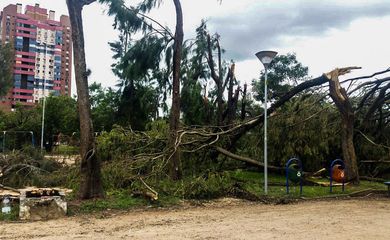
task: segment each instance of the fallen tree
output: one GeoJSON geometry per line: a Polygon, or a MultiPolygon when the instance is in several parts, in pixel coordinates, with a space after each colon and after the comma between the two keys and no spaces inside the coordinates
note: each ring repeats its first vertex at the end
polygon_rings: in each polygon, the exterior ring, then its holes
{"type": "MultiPolygon", "coordinates": [[[[259,167],[263,166],[262,162],[244,156],[240,156],[234,153],[234,149],[238,140],[248,132],[263,123],[263,113],[251,119],[224,126],[198,126],[184,127],[179,130],[173,147],[165,144],[167,140],[163,135],[159,135],[159,138],[154,139],[147,136],[143,133],[131,132],[124,135],[139,135],[135,138],[144,138],[143,142],[153,142],[165,147],[159,147],[153,148],[158,151],[151,149],[145,149],[145,145],[129,147],[131,154],[127,154],[133,162],[137,164],[137,168],[141,168],[144,166],[143,162],[155,162],[160,167],[153,167],[153,171],[161,171],[179,147],[183,153],[192,153],[199,152],[203,150],[213,150],[216,155],[206,157],[209,159],[215,159],[220,153],[230,158],[248,163],[259,167]],[[140,149],[144,149],[139,153],[130,149],[140,149]]],[[[345,90],[341,88],[340,83],[336,83],[338,77],[348,73],[354,69],[358,69],[358,67],[348,67],[334,70],[319,77],[303,82],[292,88],[284,94],[267,109],[268,115],[274,116],[279,108],[295,97],[314,89],[322,89],[322,94],[329,94],[326,89],[330,87],[331,97],[333,94],[337,106],[339,100],[337,97],[341,97],[341,100],[346,99],[348,95],[345,90]],[[342,91],[345,92],[339,96],[334,95],[342,91]],[[330,85],[326,86],[327,82],[330,85]]],[[[344,151],[354,151],[353,135],[347,137],[347,144],[342,144],[342,148],[344,154],[343,159],[349,167],[356,165],[356,156],[345,154],[344,151]]],[[[358,175],[357,168],[352,167],[352,170],[347,169],[348,179],[353,180],[358,179],[358,175]]],[[[340,126],[340,131],[348,131],[354,128],[353,121],[350,125],[340,126]],[[348,128],[343,130],[344,126],[348,128]]],[[[283,168],[271,166],[271,170],[279,171],[283,168]]],[[[132,141],[132,143],[137,143],[137,141],[132,141]]]]}

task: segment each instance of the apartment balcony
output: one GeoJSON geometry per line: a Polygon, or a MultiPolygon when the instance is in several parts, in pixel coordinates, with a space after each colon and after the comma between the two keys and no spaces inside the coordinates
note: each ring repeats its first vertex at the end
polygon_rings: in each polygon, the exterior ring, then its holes
{"type": "Polygon", "coordinates": [[[15,35],[18,36],[29,38],[36,39],[36,35],[29,34],[25,33],[16,32],[15,35]]]}
{"type": "Polygon", "coordinates": [[[16,22],[18,23],[30,25],[36,25],[37,23],[37,21],[32,19],[23,19],[26,18],[25,16],[29,17],[27,15],[21,14],[17,14],[18,19],[17,17],[16,22]]]}
{"type": "Polygon", "coordinates": [[[33,94],[34,92],[34,90],[30,89],[23,89],[17,88],[13,88],[13,92],[14,94],[17,93],[17,94],[22,93],[33,94]]]}
{"type": "Polygon", "coordinates": [[[25,74],[26,75],[35,76],[35,75],[34,71],[30,71],[20,70],[14,70],[13,73],[16,74],[25,74]]]}
{"type": "Polygon", "coordinates": [[[31,63],[35,63],[35,57],[34,59],[30,58],[17,57],[16,56],[15,61],[26,62],[31,63]]]}
{"type": "Polygon", "coordinates": [[[34,99],[32,95],[31,96],[27,95],[13,95],[12,98],[16,100],[18,99],[33,100],[34,99]]]}
{"type": "Polygon", "coordinates": [[[34,52],[29,52],[19,51],[15,51],[15,53],[16,55],[29,56],[35,57],[36,55],[36,53],[34,52]]]}
{"type": "Polygon", "coordinates": [[[16,30],[22,31],[26,31],[32,33],[36,33],[37,31],[37,29],[35,28],[30,28],[18,26],[16,26],[16,30]]]}
{"type": "Polygon", "coordinates": [[[35,69],[35,65],[30,65],[17,63],[13,66],[15,66],[15,68],[24,68],[34,70],[35,69]]]}

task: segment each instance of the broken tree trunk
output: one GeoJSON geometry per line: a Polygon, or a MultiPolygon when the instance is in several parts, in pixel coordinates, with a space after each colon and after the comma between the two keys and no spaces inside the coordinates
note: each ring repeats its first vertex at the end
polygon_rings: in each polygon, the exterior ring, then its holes
{"type": "Polygon", "coordinates": [[[343,158],[346,168],[346,175],[347,181],[352,181],[355,183],[359,183],[359,176],[356,156],[353,139],[354,133],[354,126],[355,114],[348,96],[344,88],[341,87],[339,80],[339,76],[349,73],[353,69],[360,69],[357,67],[351,67],[347,68],[336,69],[327,74],[329,81],[329,85],[330,95],[338,109],[341,115],[341,123],[342,133],[341,140],[342,146],[343,158]]]}
{"type": "MultiPolygon", "coordinates": [[[[360,69],[357,67],[348,67],[346,68],[336,69],[319,77],[306,81],[296,86],[282,96],[279,100],[272,104],[270,108],[267,109],[267,114],[271,116],[277,109],[299,93],[316,86],[319,86],[328,82],[334,86],[332,91],[338,105],[337,107],[341,107],[343,115],[342,119],[343,123],[342,128],[343,128],[342,141],[343,156],[347,167],[347,176],[348,180],[352,180],[357,183],[359,180],[358,170],[356,156],[353,141],[353,126],[354,115],[349,102],[345,102],[343,99],[349,100],[347,94],[346,96],[345,90],[341,90],[340,84],[338,80],[338,76],[348,73],[353,69],[360,69]],[[337,84],[335,82],[336,80],[338,84],[338,88],[336,88],[337,84]],[[341,95],[341,91],[345,92],[341,95]]],[[[263,115],[260,115],[255,118],[235,131],[228,144],[225,148],[230,151],[233,149],[239,139],[247,133],[247,132],[263,122],[263,115]]]]}

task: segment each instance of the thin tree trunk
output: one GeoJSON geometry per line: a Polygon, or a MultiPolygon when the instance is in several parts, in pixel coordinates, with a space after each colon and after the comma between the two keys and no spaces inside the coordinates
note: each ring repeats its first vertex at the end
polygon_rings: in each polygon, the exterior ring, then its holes
{"type": "Polygon", "coordinates": [[[71,22],[73,46],[74,50],[74,60],[76,83],[78,99],[78,109],[80,121],[80,150],[81,158],[80,187],[78,195],[81,199],[99,198],[104,196],[101,178],[100,163],[96,157],[95,150],[94,132],[92,123],[88,87],[88,74],[86,69],[86,65],[84,45],[84,37],[82,19],[82,9],[84,5],[87,5],[95,1],[89,0],[82,1],[74,0],[67,0],[67,4],[71,22]]]}
{"type": "Polygon", "coordinates": [[[219,74],[218,72],[219,77],[219,81],[217,83],[217,124],[221,126],[223,121],[223,91],[224,93],[223,88],[222,73],[223,75],[222,69],[221,50],[218,38],[217,41],[218,59],[218,68],[219,74]]]}
{"type": "MultiPolygon", "coordinates": [[[[211,72],[211,76],[215,83],[217,87],[217,115],[216,117],[217,121],[217,125],[220,126],[222,125],[223,117],[223,85],[222,76],[217,74],[215,70],[215,64],[214,62],[212,49],[213,49],[211,38],[209,34],[207,34],[207,47],[208,55],[207,59],[209,67],[211,72]]],[[[219,67],[218,74],[222,74],[222,70],[221,55],[220,49],[218,46],[218,61],[219,59],[218,65],[219,67]]],[[[219,47],[219,42],[218,45],[219,47]]]]}
{"type": "Polygon", "coordinates": [[[357,162],[354,145],[353,139],[354,133],[354,123],[355,115],[351,104],[348,96],[344,88],[341,87],[339,80],[339,68],[329,73],[329,85],[330,95],[338,109],[341,115],[342,120],[341,125],[342,130],[342,134],[341,138],[342,144],[343,159],[346,167],[346,177],[348,181],[352,181],[359,184],[359,176],[357,162]]]}
{"type": "MultiPolygon", "coordinates": [[[[181,5],[180,0],[173,0],[175,5],[176,13],[176,28],[174,45],[173,64],[173,84],[172,105],[170,119],[170,142],[171,146],[175,146],[175,142],[177,137],[177,133],[179,128],[180,120],[180,74],[182,51],[182,47],[184,35],[183,28],[183,18],[181,5]]],[[[173,155],[170,160],[170,177],[174,180],[181,179],[182,175],[181,168],[180,153],[179,149],[175,149],[175,153],[173,155]]]]}
{"type": "Polygon", "coordinates": [[[234,102],[233,91],[233,83],[234,85],[233,78],[233,74],[230,73],[233,71],[234,71],[234,65],[232,65],[228,72],[228,95],[227,114],[227,125],[231,124],[233,120],[234,116],[233,109],[234,102]]]}
{"type": "Polygon", "coordinates": [[[243,93],[241,109],[241,120],[245,120],[246,114],[246,101],[247,89],[247,85],[245,82],[244,86],[243,93]]]}

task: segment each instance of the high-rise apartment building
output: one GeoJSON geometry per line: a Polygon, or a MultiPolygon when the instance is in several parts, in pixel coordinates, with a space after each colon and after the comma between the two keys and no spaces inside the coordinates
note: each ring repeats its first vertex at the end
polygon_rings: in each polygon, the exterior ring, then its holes
{"type": "Polygon", "coordinates": [[[0,99],[0,109],[7,110],[11,110],[18,103],[22,105],[31,106],[35,105],[41,98],[50,94],[59,95],[66,95],[70,96],[71,92],[72,58],[72,47],[70,23],[69,17],[64,15],[60,17],[59,21],[55,20],[55,12],[40,7],[39,4],[32,6],[27,5],[23,14],[21,4],[10,5],[4,8],[0,15],[0,41],[3,43],[11,43],[15,49],[15,62],[13,70],[14,82],[13,87],[7,96],[0,99]]]}

